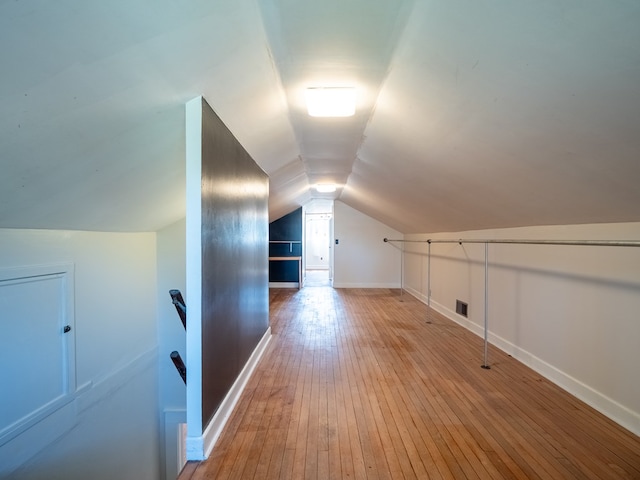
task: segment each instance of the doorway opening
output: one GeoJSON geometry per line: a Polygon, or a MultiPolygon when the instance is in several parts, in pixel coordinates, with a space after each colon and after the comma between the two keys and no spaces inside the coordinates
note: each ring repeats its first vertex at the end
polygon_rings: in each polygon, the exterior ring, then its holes
{"type": "Polygon", "coordinates": [[[333,230],[333,201],[314,200],[305,206],[304,221],[305,225],[304,234],[304,286],[332,286],[333,272],[333,250],[332,246],[333,230]]]}

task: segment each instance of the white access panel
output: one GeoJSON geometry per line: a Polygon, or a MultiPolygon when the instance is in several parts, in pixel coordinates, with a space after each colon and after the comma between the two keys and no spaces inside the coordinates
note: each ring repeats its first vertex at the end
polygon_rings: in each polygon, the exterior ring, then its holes
{"type": "Polygon", "coordinates": [[[0,446],[9,440],[73,399],[76,386],[75,377],[75,328],[73,316],[73,265],[57,265],[42,267],[31,267],[0,270],[0,392],[0,446]]]}

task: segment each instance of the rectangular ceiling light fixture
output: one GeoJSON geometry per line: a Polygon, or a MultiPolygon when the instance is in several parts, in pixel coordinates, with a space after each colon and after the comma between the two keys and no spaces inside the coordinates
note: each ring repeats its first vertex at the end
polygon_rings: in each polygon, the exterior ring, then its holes
{"type": "Polygon", "coordinates": [[[316,191],[320,193],[332,193],[336,191],[336,185],[334,184],[316,184],[315,187],[316,191]]]}
{"type": "Polygon", "coordinates": [[[315,117],[347,117],[355,115],[355,88],[351,87],[315,87],[306,89],[306,100],[309,115],[315,117]]]}

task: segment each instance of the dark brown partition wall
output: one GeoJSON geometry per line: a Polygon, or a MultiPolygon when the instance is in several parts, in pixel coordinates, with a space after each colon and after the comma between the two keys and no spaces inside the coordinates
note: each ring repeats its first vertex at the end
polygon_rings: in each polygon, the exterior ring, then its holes
{"type": "Polygon", "coordinates": [[[210,421],[268,327],[268,176],[254,161],[205,101],[203,99],[202,134],[202,398],[202,420],[204,426],[210,421]]]}

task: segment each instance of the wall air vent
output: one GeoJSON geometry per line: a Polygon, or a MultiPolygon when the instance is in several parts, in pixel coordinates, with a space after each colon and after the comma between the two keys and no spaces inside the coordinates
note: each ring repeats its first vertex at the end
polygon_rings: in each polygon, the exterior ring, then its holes
{"type": "Polygon", "coordinates": [[[468,304],[459,300],[456,300],[456,313],[465,317],[468,317],[468,304]]]}

